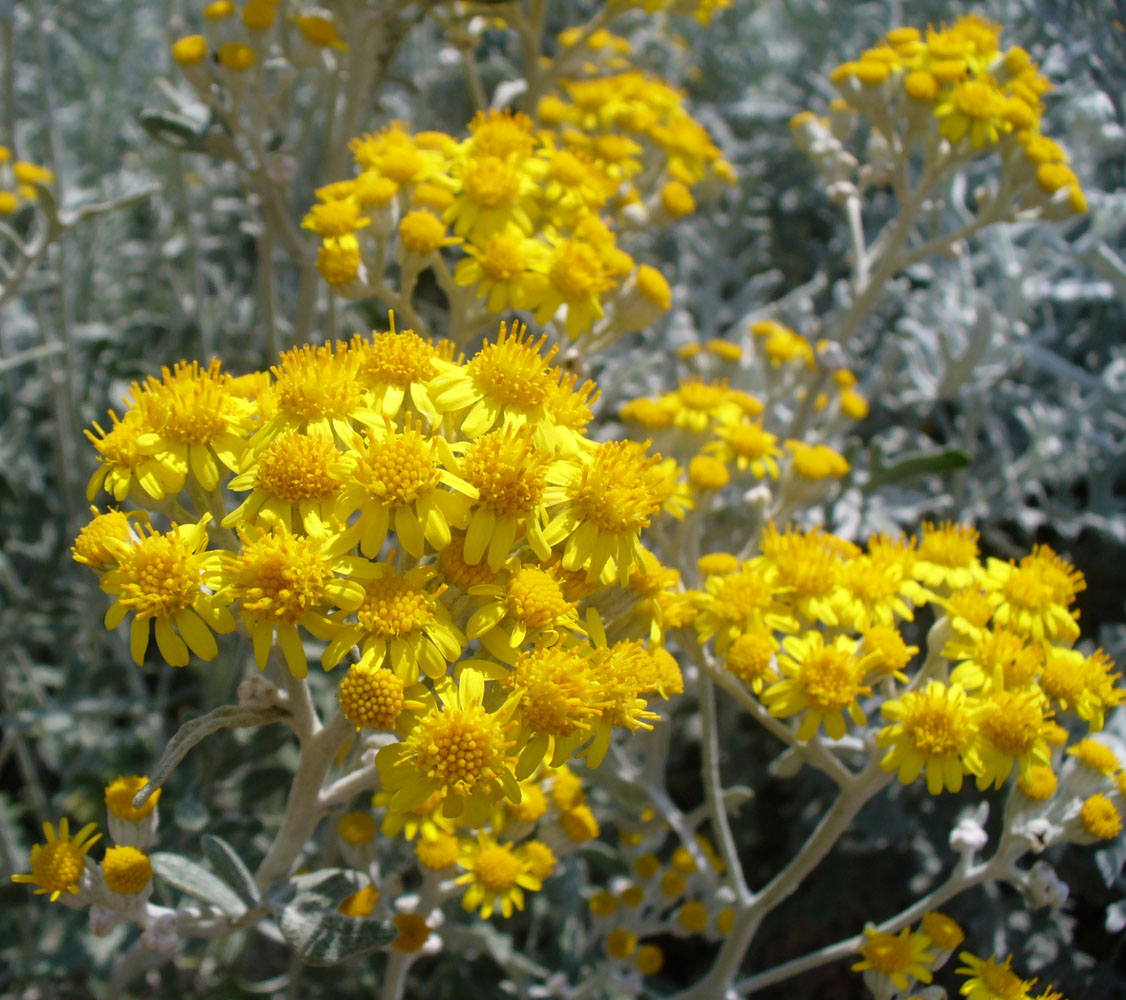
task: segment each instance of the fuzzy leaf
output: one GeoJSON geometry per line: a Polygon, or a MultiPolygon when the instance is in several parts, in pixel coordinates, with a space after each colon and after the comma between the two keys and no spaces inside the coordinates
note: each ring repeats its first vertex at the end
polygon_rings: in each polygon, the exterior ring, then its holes
{"type": "Polygon", "coordinates": [[[380,948],[394,939],[397,930],[389,924],[342,915],[336,908],[337,901],[328,905],[319,892],[299,893],[278,914],[278,923],[284,937],[308,964],[319,966],[338,965],[357,955],[380,948]]]}
{"type": "Polygon", "coordinates": [[[254,878],[245,864],[231,845],[221,838],[212,834],[208,834],[203,837],[203,848],[212,866],[234,890],[245,905],[250,909],[260,904],[260,896],[254,878]]]}
{"type": "Polygon", "coordinates": [[[205,902],[212,903],[231,916],[239,916],[247,910],[239,896],[214,873],[182,856],[165,852],[151,854],[150,859],[154,872],[165,881],[186,893],[205,902]]]}

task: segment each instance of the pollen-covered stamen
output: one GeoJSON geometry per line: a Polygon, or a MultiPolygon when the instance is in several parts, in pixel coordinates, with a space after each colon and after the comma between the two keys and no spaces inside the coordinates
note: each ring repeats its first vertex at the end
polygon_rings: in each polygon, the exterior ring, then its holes
{"type": "Polygon", "coordinates": [[[363,380],[372,383],[386,383],[403,387],[415,382],[423,382],[433,377],[434,371],[431,360],[438,355],[435,346],[411,330],[393,331],[373,334],[371,342],[361,340],[358,336],[352,339],[352,348],[363,358],[358,369],[363,380]]]}
{"type": "Polygon", "coordinates": [[[464,452],[461,469],[462,477],[478,490],[480,503],[503,518],[526,516],[541,504],[548,461],[542,450],[536,448],[531,430],[507,428],[486,434],[469,445],[464,452]]]}
{"type": "Polygon", "coordinates": [[[486,339],[483,347],[468,363],[466,372],[483,393],[495,395],[506,402],[527,409],[542,403],[555,382],[555,374],[548,364],[557,352],[557,347],[551,347],[545,355],[540,354],[548,339],[545,334],[536,342],[526,335],[526,327],[514,325],[510,333],[503,323],[496,343],[492,344],[486,339]]]}
{"type": "Polygon", "coordinates": [[[369,432],[366,452],[357,460],[352,478],[385,506],[399,508],[410,506],[423,494],[437,486],[441,473],[433,455],[433,446],[411,422],[409,413],[404,431],[380,439],[369,432]]]}
{"type": "Polygon", "coordinates": [[[507,586],[507,605],[510,614],[531,629],[545,628],[553,624],[576,607],[576,603],[567,601],[557,580],[550,574],[534,566],[527,566],[520,569],[512,575],[507,586]]]}
{"type": "Polygon", "coordinates": [[[637,532],[648,526],[650,520],[660,509],[663,495],[662,474],[657,466],[661,459],[660,455],[647,455],[647,444],[629,441],[618,441],[600,444],[589,462],[583,465],[572,480],[571,489],[579,519],[595,524],[600,530],[614,534],[637,532]]]}
{"type": "Polygon", "coordinates": [[[241,610],[258,618],[267,619],[278,624],[295,625],[309,612],[326,601],[325,587],[335,577],[332,568],[324,559],[318,543],[308,537],[291,534],[283,530],[267,533],[260,530],[257,538],[244,540],[242,551],[231,559],[231,595],[241,601],[241,610]]]}
{"type": "Polygon", "coordinates": [[[846,709],[863,689],[858,673],[856,662],[848,651],[830,645],[817,651],[802,662],[802,668],[797,678],[797,682],[811,706],[829,711],[846,709]]]}
{"type": "Polygon", "coordinates": [[[356,612],[358,623],[363,630],[374,635],[386,637],[403,637],[421,630],[434,620],[434,602],[436,595],[430,593],[408,580],[389,573],[365,583],[365,599],[356,612]]]}
{"type": "Polygon", "coordinates": [[[979,723],[981,733],[1002,753],[1015,757],[1019,757],[1031,750],[1042,732],[1046,717],[1035,694],[1018,691],[1003,691],[995,695],[979,723]]]}
{"type": "Polygon", "coordinates": [[[330,472],[330,468],[341,456],[329,439],[291,432],[271,443],[263,453],[255,471],[255,488],[271,498],[291,503],[329,499],[339,491],[341,484],[330,472]]]}
{"type": "Polygon", "coordinates": [[[177,531],[162,535],[147,525],[139,529],[148,532],[134,545],[127,545],[117,549],[118,600],[121,605],[136,612],[139,617],[171,617],[193,605],[200,595],[201,575],[200,559],[192,543],[177,531]]]}
{"type": "Polygon", "coordinates": [[[363,387],[358,378],[357,365],[358,356],[348,351],[345,345],[339,344],[335,349],[328,345],[295,348],[281,354],[281,364],[271,368],[277,380],[275,388],[279,411],[300,425],[325,419],[346,419],[363,405],[363,387]]]}
{"type": "Polygon", "coordinates": [[[925,757],[951,757],[965,750],[973,733],[973,727],[962,700],[951,699],[947,690],[940,685],[930,689],[925,693],[908,693],[902,697],[903,711],[901,721],[907,740],[925,757]]]}
{"type": "Polygon", "coordinates": [[[428,780],[464,795],[471,795],[480,785],[496,776],[504,765],[504,755],[511,743],[506,738],[501,723],[478,705],[465,709],[449,706],[429,712],[406,739],[417,755],[416,765],[428,780]]]}
{"type": "Polygon", "coordinates": [[[368,728],[383,730],[392,730],[405,704],[404,683],[390,670],[384,669],[372,670],[353,665],[341,682],[338,695],[342,713],[357,729],[368,728]]]}
{"type": "Polygon", "coordinates": [[[517,881],[523,870],[521,862],[506,845],[499,844],[484,848],[477,856],[472,868],[477,878],[486,889],[498,893],[506,892],[516,885],[517,881]]]}

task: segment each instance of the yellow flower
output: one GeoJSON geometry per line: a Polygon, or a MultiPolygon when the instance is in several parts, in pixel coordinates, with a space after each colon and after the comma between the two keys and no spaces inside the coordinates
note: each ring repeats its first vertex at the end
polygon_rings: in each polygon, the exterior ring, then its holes
{"type": "Polygon", "coordinates": [[[833,739],[841,739],[846,733],[845,711],[857,725],[863,725],[866,717],[856,700],[871,691],[862,681],[870,663],[871,654],[856,658],[857,641],[845,636],[838,636],[828,645],[820,632],[809,632],[802,636],[788,636],[783,642],[783,652],[777,659],[784,678],[765,690],[763,700],[773,715],[784,718],[805,712],[804,717],[796,735],[799,740],[810,740],[823,722],[826,733],[833,739]]]}
{"type": "Polygon", "coordinates": [[[796,440],[788,440],[784,443],[791,454],[792,466],[796,474],[803,479],[815,482],[829,478],[841,478],[850,471],[850,464],[844,457],[828,446],[823,444],[810,445],[796,440]]]}
{"type": "Polygon", "coordinates": [[[953,524],[947,521],[936,526],[930,522],[924,522],[916,559],[912,571],[915,577],[929,587],[947,587],[952,591],[965,589],[977,580],[981,572],[978,556],[979,533],[969,524],[953,524]]]}
{"type": "Polygon", "coordinates": [[[400,913],[395,915],[392,921],[397,929],[398,934],[390,946],[401,953],[413,954],[418,952],[429,938],[431,931],[424,917],[418,914],[408,913],[400,913]]]}
{"type": "MultiPolygon", "coordinates": [[[[357,643],[361,646],[360,666],[373,670],[388,663],[402,681],[411,685],[418,680],[420,669],[429,678],[439,678],[446,674],[447,664],[457,660],[466,644],[466,637],[454,623],[447,607],[439,598],[443,588],[428,589],[436,574],[433,565],[418,566],[399,576],[391,566],[389,561],[372,564],[365,570],[363,586],[351,597],[354,602],[347,610],[355,613],[356,623],[340,623],[322,658],[324,668],[332,670],[357,643]]],[[[346,616],[342,611],[332,616],[338,621],[346,616]]]]}
{"type": "Polygon", "coordinates": [[[694,623],[701,643],[715,637],[715,651],[721,655],[744,633],[759,631],[768,633],[773,631],[796,632],[800,626],[788,606],[786,588],[778,584],[753,563],[743,563],[738,571],[721,576],[712,576],[707,579],[704,592],[699,595],[701,611],[694,623]]]}
{"type": "Polygon", "coordinates": [[[69,834],[69,820],[64,818],[60,821],[57,835],[52,824],[45,821],[43,828],[46,843],[33,845],[29,860],[31,870],[30,874],[17,874],[12,876],[12,882],[36,885],[35,894],[50,894],[50,901],[55,902],[64,891],[77,895],[79,891],[78,884],[84,872],[85,857],[91,846],[102,836],[95,832],[97,825],[92,823],[85,825],[72,840],[69,834]]]}
{"type": "Polygon", "coordinates": [[[929,794],[938,795],[945,789],[955,793],[960,791],[966,768],[963,758],[975,734],[973,717],[963,689],[956,684],[948,687],[938,680],[929,682],[924,692],[906,692],[898,699],[884,702],[880,713],[893,722],[879,731],[876,745],[890,748],[880,764],[887,771],[898,770],[899,781],[908,785],[925,770],[929,794]]]}
{"type": "Polygon", "coordinates": [[[426,707],[421,701],[413,700],[412,695],[421,692],[416,688],[407,689],[407,685],[390,669],[374,669],[354,663],[340,684],[337,694],[343,716],[356,727],[357,731],[366,728],[390,731],[396,728],[401,713],[405,710],[422,710],[426,707]]]}
{"type": "Polygon", "coordinates": [[[384,789],[393,794],[388,807],[395,812],[403,812],[424,804],[433,792],[444,793],[443,814],[452,818],[464,814],[471,828],[483,827],[493,806],[504,796],[518,803],[521,792],[512,769],[514,764],[511,713],[514,706],[510,700],[491,712],[483,706],[485,677],[477,669],[463,666],[457,685],[446,676],[434,682],[440,701],[434,698],[428,711],[419,715],[402,741],[386,746],[377,753],[376,762],[384,789]]]}
{"type": "MultiPolygon", "coordinates": [[[[438,412],[433,402],[428,386],[435,373],[433,363],[444,347],[450,347],[449,342],[443,342],[436,347],[411,330],[395,331],[394,314],[390,314],[390,331],[372,333],[370,341],[355,335],[349,346],[358,359],[358,379],[371,392],[370,407],[387,418],[395,418],[405,404],[433,424],[438,421],[438,412]]],[[[383,423],[373,420],[369,425],[378,430],[383,423]]]]}
{"type": "Polygon", "coordinates": [[[147,782],[147,776],[119,776],[106,787],[104,795],[105,804],[109,813],[113,816],[135,823],[151,815],[158,805],[161,795],[162,789],[158,788],[152,792],[139,810],[133,807],[133,800],[147,782]]]}
{"type": "Polygon", "coordinates": [[[750,470],[756,478],[763,479],[768,478],[777,479],[779,475],[777,459],[783,452],[777,447],[778,437],[764,430],[761,421],[752,422],[743,421],[714,428],[719,440],[708,445],[706,449],[726,462],[733,462],[740,471],[750,470]]]}
{"type": "Polygon", "coordinates": [[[929,966],[934,963],[936,955],[928,949],[932,942],[926,934],[912,933],[909,927],[905,927],[898,935],[880,932],[870,927],[865,929],[865,940],[859,950],[863,959],[850,967],[855,971],[873,970],[887,977],[897,990],[908,990],[911,979],[927,984],[933,980],[933,974],[929,966]]]}
{"type": "Polygon", "coordinates": [[[1011,969],[1011,954],[999,965],[993,955],[986,961],[968,952],[963,952],[958,956],[967,965],[956,970],[958,974],[968,977],[960,989],[960,993],[969,1000],[1029,1000],[1029,990],[1035,982],[1021,979],[1011,969]]]}
{"type": "Polygon", "coordinates": [[[302,221],[301,226],[312,231],[325,238],[338,238],[355,233],[359,229],[370,225],[371,219],[361,214],[360,204],[352,197],[338,199],[334,199],[312,206],[302,221]]]}
{"type": "Polygon", "coordinates": [[[467,242],[462,247],[466,256],[459,260],[454,271],[455,283],[462,286],[476,285],[478,298],[485,298],[489,310],[497,314],[510,308],[534,310],[540,305],[548,289],[542,273],[549,255],[549,247],[538,239],[527,235],[514,223],[510,223],[479,243],[467,242]]]}
{"type": "Polygon", "coordinates": [[[442,216],[444,222],[453,224],[455,235],[481,243],[511,223],[525,233],[531,233],[533,228],[531,216],[537,183],[519,153],[512,153],[504,157],[489,155],[470,155],[455,164],[453,174],[458,188],[454,201],[442,216]]]}
{"type": "Polygon", "coordinates": [[[457,863],[468,871],[456,879],[456,884],[469,886],[462,898],[462,908],[469,912],[479,909],[482,917],[487,920],[498,907],[505,918],[510,918],[514,910],[522,910],[524,905],[524,890],[539,891],[543,882],[532,873],[529,859],[526,854],[513,850],[510,844],[500,844],[489,833],[479,833],[476,842],[466,840],[457,863]]]}
{"type": "Polygon", "coordinates": [[[150,885],[153,875],[153,871],[149,857],[135,847],[125,845],[111,847],[106,851],[101,867],[106,888],[111,892],[123,895],[133,895],[141,892],[150,885]]]}
{"type": "Polygon", "coordinates": [[[588,580],[598,579],[609,560],[615,559],[619,582],[625,587],[634,564],[644,565],[644,551],[640,542],[640,533],[663,506],[665,475],[658,466],[661,456],[647,454],[649,445],[628,441],[613,441],[596,445],[586,460],[564,463],[547,473],[551,486],[545,495],[545,504],[556,509],[543,533],[550,547],[565,543],[563,567],[568,570],[586,569],[588,580]]]}
{"type": "Polygon", "coordinates": [[[428,254],[442,247],[453,245],[459,242],[458,238],[447,236],[445,225],[431,212],[416,210],[405,214],[399,224],[398,233],[403,246],[406,250],[419,255],[428,254]]]}
{"type": "Polygon", "coordinates": [[[1078,615],[1068,610],[1076,594],[1087,587],[1082,574],[1045,545],[1037,545],[1032,553],[1022,558],[1019,564],[989,558],[983,583],[994,608],[994,618],[1000,625],[1010,624],[1020,632],[1038,639],[1053,639],[1074,640],[1080,634],[1075,619],[1078,615]]]}
{"type": "Polygon", "coordinates": [[[376,133],[367,133],[350,141],[349,148],[357,165],[373,177],[382,177],[392,182],[393,186],[419,183],[440,178],[445,164],[445,157],[439,150],[426,148],[419,143],[421,136],[411,137],[404,123],[395,120],[376,133]]]}
{"type": "Polygon", "coordinates": [[[146,525],[139,526],[139,538],[134,541],[108,540],[118,564],[100,579],[100,588],[117,599],[106,612],[105,623],[110,630],[119,626],[131,610],[135,614],[130,629],[130,649],[136,663],[141,664],[148,646],[151,620],[162,657],[172,666],[185,666],[189,659],[189,649],[202,659],[213,660],[219,651],[212,631],[223,633],[233,631],[236,623],[224,604],[226,600],[201,589],[206,577],[218,571],[222,557],[219,552],[206,552],[208,514],[195,524],[173,526],[165,535],[146,525]]]}
{"type": "Polygon", "coordinates": [[[437,436],[424,435],[408,413],[401,432],[389,428],[381,434],[368,430],[357,438],[330,471],[344,484],[335,498],[334,514],[340,523],[347,524],[357,510],[361,514],[341,534],[336,547],[342,551],[358,543],[364,556],[375,559],[381,551],[389,531],[393,526],[398,543],[414,558],[422,558],[427,541],[436,551],[445,548],[451,540],[451,528],[466,528],[476,489],[445,467],[445,459],[454,462],[445,440],[437,436]]]}
{"type": "Polygon", "coordinates": [[[298,626],[319,638],[330,639],[338,633],[328,614],[332,606],[352,612],[361,606],[366,592],[363,583],[336,576],[364,569],[364,562],[354,557],[334,557],[328,536],[296,536],[280,524],[270,532],[258,527],[256,535],[248,531],[241,532],[242,548],[238,554],[224,553],[222,571],[211,580],[218,585],[217,598],[239,602],[239,613],[251,633],[256,664],[263,670],[275,638],[293,677],[304,677],[307,673],[307,660],[298,626]]]}
{"type": "Polygon", "coordinates": [[[1096,793],[1085,799],[1079,814],[1080,821],[1087,834],[1099,840],[1113,840],[1117,838],[1122,829],[1122,816],[1111,800],[1101,793],[1096,793]]]}
{"type": "Polygon", "coordinates": [[[96,507],[91,507],[92,520],[81,529],[71,550],[75,560],[100,573],[116,565],[116,555],[108,542],[126,543],[136,540],[128,519],[148,520],[145,512],[132,512],[126,513],[116,510],[99,513],[96,507]]]}
{"type": "Polygon", "coordinates": [[[1006,117],[1006,100],[993,82],[987,79],[963,80],[938,100],[934,112],[934,117],[940,121],[939,133],[956,145],[968,136],[972,148],[976,150],[987,144],[996,146],[1001,132],[1007,132],[1011,127],[1006,117]]]}
{"type": "Polygon", "coordinates": [[[991,784],[999,788],[1009,776],[1015,764],[1024,776],[1033,765],[1050,766],[1050,752],[1047,737],[1051,714],[1045,707],[1045,698],[1038,688],[1020,691],[996,691],[976,705],[973,711],[973,720],[977,729],[975,741],[964,757],[967,769],[976,775],[978,790],[984,790],[991,784]]]}
{"type": "Polygon", "coordinates": [[[590,329],[595,320],[604,317],[602,297],[619,282],[606,266],[606,262],[598,247],[584,239],[574,237],[566,240],[556,239],[549,257],[541,266],[548,282],[535,314],[536,322],[542,326],[550,322],[561,306],[566,306],[565,330],[568,337],[575,339],[590,329]]]}

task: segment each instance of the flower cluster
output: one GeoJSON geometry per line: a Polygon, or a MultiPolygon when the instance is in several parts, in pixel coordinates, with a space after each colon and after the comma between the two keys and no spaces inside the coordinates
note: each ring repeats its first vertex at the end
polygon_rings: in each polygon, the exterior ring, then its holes
{"type": "Polygon", "coordinates": [[[36,200],[35,184],[51,185],[54,181],[54,174],[47,168],[25,160],[12,160],[12,151],[6,146],[0,145],[0,217],[12,215],[23,203],[36,200]]]}
{"type": "MultiPolygon", "coordinates": [[[[966,937],[957,923],[936,910],[924,915],[917,929],[906,926],[898,934],[885,932],[869,927],[860,948],[861,960],[852,966],[853,970],[863,972],[865,983],[874,996],[886,1000],[919,995],[920,985],[933,983],[935,972],[945,966],[966,937]]],[[[1066,1000],[1054,987],[1045,986],[1034,993],[1038,979],[1022,979],[1011,967],[1012,955],[999,962],[995,954],[984,960],[969,951],[962,951],[957,955],[963,965],[955,970],[962,979],[958,992],[971,1000],[1066,1000]]]]}
{"type": "Polygon", "coordinates": [[[880,43],[837,67],[830,77],[842,96],[827,119],[819,119],[811,112],[802,112],[791,121],[795,137],[831,185],[848,181],[858,164],[843,148],[859,114],[872,129],[861,179],[873,184],[890,184],[904,194],[907,164],[917,149],[923,152],[922,178],[931,180],[952,168],[987,155],[1000,161],[1000,179],[977,215],[994,219],[1012,215],[1064,217],[1086,211],[1086,198],[1061,146],[1042,132],[1043,97],[1052,86],[1020,46],[1001,48],[1000,26],[974,14],[958,17],[950,26],[930,27],[923,33],[912,27],[893,28],[880,43]]]}
{"type": "Polygon", "coordinates": [[[204,93],[214,94],[224,90],[234,97],[245,86],[247,74],[260,73],[267,56],[280,49],[295,66],[321,66],[328,52],[347,50],[331,12],[320,9],[290,16],[286,25],[277,0],[244,0],[240,4],[229,0],[213,0],[202,8],[202,32],[181,36],[172,45],[172,56],[191,83],[204,93]]]}
{"type": "MultiPolygon", "coordinates": [[[[887,750],[881,764],[907,784],[924,775],[930,793],[957,792],[968,774],[980,788],[999,787],[1013,774],[1025,783],[1051,773],[1052,748],[1066,742],[1069,734],[1055,721],[1069,713],[1099,732],[1107,710],[1125,700],[1113,666],[1100,649],[1086,656],[1072,647],[1079,634],[1073,600],[1085,584],[1081,574],[1044,545],[1018,561],[979,558],[976,532],[967,525],[925,525],[919,537],[872,537],[866,550],[821,530],[765,527],[759,555],[745,560],[713,555],[701,560],[707,583],[697,594],[699,613],[694,622],[700,642],[711,642],[727,670],[741,679],[774,717],[798,719],[797,740],[814,740],[822,729],[834,741],[878,712],[884,719],[875,741],[887,750]],[[924,658],[904,634],[924,606],[930,606],[935,619],[924,658]]],[[[1122,812],[1120,793],[1112,810],[1122,812]]]]}
{"type": "Polygon", "coordinates": [[[775,319],[753,322],[743,340],[725,339],[683,346],[678,355],[696,370],[673,391],[629,400],[620,411],[621,420],[650,436],[663,453],[675,457],[685,468],[685,487],[696,499],[713,497],[731,482],[745,489],[756,481],[774,492],[785,510],[823,495],[826,485],[850,472],[849,460],[828,445],[806,443],[834,436],[868,413],[868,403],[855,387],[857,379],[844,363],[842,353],[826,342],[815,343],[775,319]]]}
{"type": "MultiPolygon", "coordinates": [[[[599,343],[649,324],[672,304],[668,281],[654,268],[637,262],[620,247],[612,222],[625,229],[690,214],[696,206],[691,187],[708,178],[731,179],[731,172],[701,126],[684,110],[682,94],[660,81],[635,71],[562,81],[562,92],[542,98],[535,119],[519,112],[478,112],[463,140],[441,132],[413,133],[400,121],[351,141],[357,177],[323,186],[302,224],[322,238],[317,264],[321,274],[337,293],[351,298],[374,295],[406,309],[418,275],[430,268],[449,299],[453,339],[460,343],[491,322],[490,315],[513,309],[531,312],[540,326],[554,325],[573,339],[586,334],[599,343]],[[400,293],[392,297],[383,275],[390,260],[398,263],[400,293]]],[[[608,48],[616,37],[602,31],[608,48]]]]}
{"type": "Polygon", "coordinates": [[[682,690],[677,664],[661,647],[662,595],[679,579],[659,572],[639,538],[673,495],[676,470],[631,441],[596,443],[585,436],[593,388],[554,367],[544,341],[505,326],[468,361],[408,330],[287,351],[272,371],[231,378],[218,367],[183,364],[133,386],[124,415],[90,437],[101,459],[89,486],[174,518],[167,532],[116,510],[96,514],[76,539],[73,556],[98,573],[102,589],[114,598],[105,622],[112,629],[130,618],[132,656],[142,663],[152,634],[165,661],[178,666],[218,655],[216,635],[244,628],[261,668],[275,647],[297,678],[307,672],[306,644],[319,639],[326,671],[348,660],[339,688],[340,709],[356,729],[397,734],[376,759],[392,812],[407,813],[436,796],[445,815],[481,828],[500,801],[521,802],[520,784],[547,760],[556,768],[580,752],[596,767],[616,730],[651,727],[648,699],[682,690]]]}

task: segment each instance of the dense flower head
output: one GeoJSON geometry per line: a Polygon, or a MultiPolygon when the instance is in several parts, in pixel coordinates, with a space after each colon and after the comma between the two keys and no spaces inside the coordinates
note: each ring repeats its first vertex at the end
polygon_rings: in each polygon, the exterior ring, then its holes
{"type": "Polygon", "coordinates": [[[69,829],[69,820],[64,818],[59,822],[57,834],[53,825],[47,821],[42,825],[46,843],[33,845],[29,858],[31,870],[30,874],[17,874],[12,876],[12,882],[36,885],[35,894],[50,894],[51,903],[56,901],[63,892],[78,895],[79,883],[85,869],[85,857],[92,846],[101,836],[96,830],[96,823],[87,824],[72,839],[69,829]]]}

